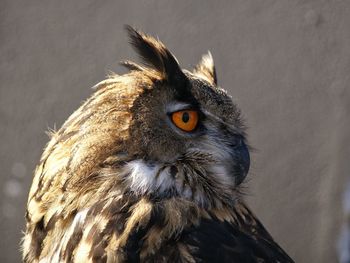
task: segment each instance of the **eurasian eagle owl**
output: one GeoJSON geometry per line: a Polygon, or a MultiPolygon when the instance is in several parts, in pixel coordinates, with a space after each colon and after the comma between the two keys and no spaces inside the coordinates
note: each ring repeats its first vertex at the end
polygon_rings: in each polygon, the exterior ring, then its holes
{"type": "Polygon", "coordinates": [[[124,75],[114,75],[96,85],[94,94],[76,111],[68,119],[58,131],[53,133],[38,165],[29,195],[26,217],[26,230],[23,242],[23,260],[27,262],[293,262],[276,243],[243,202],[240,192],[240,185],[248,173],[250,158],[240,111],[226,92],[218,86],[212,56],[208,52],[192,72],[181,69],[176,59],[161,42],[132,28],[127,27],[131,42],[145,63],[140,65],[132,62],[123,63],[130,71],[124,75]]]}

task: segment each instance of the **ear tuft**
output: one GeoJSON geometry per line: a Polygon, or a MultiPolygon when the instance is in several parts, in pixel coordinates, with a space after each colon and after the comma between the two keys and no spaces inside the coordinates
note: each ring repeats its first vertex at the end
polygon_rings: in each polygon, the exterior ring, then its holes
{"type": "Polygon", "coordinates": [[[182,71],[175,57],[171,53],[164,45],[164,44],[154,38],[143,33],[138,31],[130,26],[125,26],[130,38],[130,42],[136,51],[142,59],[144,64],[153,68],[163,75],[163,77],[171,83],[179,82],[183,81],[187,79],[185,75],[182,71]]]}
{"type": "Polygon", "coordinates": [[[134,62],[128,60],[124,60],[119,62],[120,64],[121,65],[128,69],[132,71],[142,71],[146,68],[144,68],[140,65],[134,62]]]}
{"type": "Polygon", "coordinates": [[[209,50],[208,53],[202,56],[201,60],[194,69],[193,72],[198,75],[199,75],[209,81],[211,84],[216,85],[217,85],[217,80],[216,71],[212,55],[211,54],[209,50]]]}

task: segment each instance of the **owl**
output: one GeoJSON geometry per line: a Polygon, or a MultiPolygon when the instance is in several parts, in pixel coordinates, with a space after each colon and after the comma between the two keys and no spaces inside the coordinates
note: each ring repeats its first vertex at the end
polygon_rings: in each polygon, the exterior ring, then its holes
{"type": "Polygon", "coordinates": [[[294,262],[273,239],[243,201],[241,185],[249,170],[250,158],[244,126],[240,111],[226,91],[218,86],[214,63],[210,53],[206,54],[192,71],[183,70],[174,56],[159,40],[127,26],[130,42],[143,60],[141,64],[128,61],[122,63],[128,68],[128,73],[121,75],[112,75],[95,86],[93,95],[74,112],[58,131],[53,132],[36,169],[29,195],[26,214],[26,229],[22,244],[24,262],[200,262],[294,262]]]}

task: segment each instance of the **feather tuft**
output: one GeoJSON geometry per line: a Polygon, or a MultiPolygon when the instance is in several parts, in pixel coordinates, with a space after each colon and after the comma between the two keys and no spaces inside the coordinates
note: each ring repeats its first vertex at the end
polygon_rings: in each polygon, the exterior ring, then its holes
{"type": "Polygon", "coordinates": [[[129,35],[130,42],[143,61],[146,66],[154,68],[157,71],[162,74],[162,77],[170,83],[178,85],[183,85],[187,80],[187,78],[181,69],[176,58],[173,55],[164,45],[163,43],[156,39],[143,33],[138,31],[131,26],[127,25],[125,28],[129,35]]]}

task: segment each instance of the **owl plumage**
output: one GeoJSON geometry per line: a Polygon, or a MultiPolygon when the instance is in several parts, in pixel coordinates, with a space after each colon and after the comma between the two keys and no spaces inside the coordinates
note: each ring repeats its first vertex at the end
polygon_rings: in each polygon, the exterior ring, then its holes
{"type": "Polygon", "coordinates": [[[58,131],[53,133],[37,167],[29,195],[26,216],[26,230],[22,245],[24,262],[259,262],[292,262],[288,255],[277,245],[259,221],[242,201],[240,186],[248,172],[250,159],[244,129],[239,110],[227,93],[218,86],[213,60],[210,54],[205,55],[192,72],[181,69],[176,59],[161,42],[132,28],[127,27],[131,43],[145,62],[141,65],[128,61],[123,63],[130,71],[123,76],[113,75],[96,85],[94,94],[75,112],[68,119],[58,131]]]}

